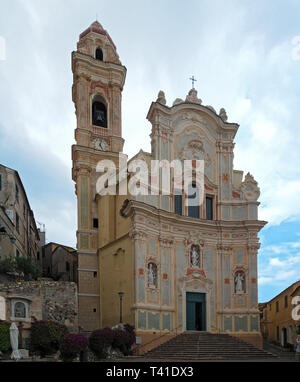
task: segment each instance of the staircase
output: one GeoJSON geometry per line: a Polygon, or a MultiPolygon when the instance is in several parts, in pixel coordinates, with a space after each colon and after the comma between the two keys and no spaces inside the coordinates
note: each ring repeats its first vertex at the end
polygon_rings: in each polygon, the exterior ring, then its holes
{"type": "Polygon", "coordinates": [[[216,334],[205,332],[185,332],[173,338],[148,352],[145,356],[146,358],[166,360],[185,360],[189,361],[204,360],[255,360],[276,359],[277,357],[271,353],[257,348],[235,337],[225,334],[216,334]]]}

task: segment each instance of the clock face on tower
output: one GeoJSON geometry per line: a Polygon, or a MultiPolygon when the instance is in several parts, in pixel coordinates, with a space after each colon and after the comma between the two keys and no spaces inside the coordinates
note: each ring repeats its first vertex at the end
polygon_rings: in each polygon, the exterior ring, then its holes
{"type": "Polygon", "coordinates": [[[93,141],[93,143],[94,149],[102,151],[108,151],[108,147],[109,149],[107,142],[103,139],[99,138],[95,138],[93,141]]]}

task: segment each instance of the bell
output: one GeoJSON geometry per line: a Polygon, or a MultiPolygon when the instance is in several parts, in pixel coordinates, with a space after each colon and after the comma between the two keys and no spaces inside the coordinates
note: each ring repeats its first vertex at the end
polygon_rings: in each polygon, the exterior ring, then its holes
{"type": "Polygon", "coordinates": [[[104,115],[103,111],[99,111],[97,110],[95,111],[96,117],[96,121],[98,121],[102,122],[104,119],[104,115]]]}

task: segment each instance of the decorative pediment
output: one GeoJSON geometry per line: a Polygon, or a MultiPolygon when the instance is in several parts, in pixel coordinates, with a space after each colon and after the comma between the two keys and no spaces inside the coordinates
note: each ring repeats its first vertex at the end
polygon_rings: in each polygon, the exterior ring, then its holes
{"type": "Polygon", "coordinates": [[[207,291],[212,288],[213,284],[213,282],[209,279],[208,279],[201,274],[196,272],[195,272],[181,278],[181,281],[184,282],[186,288],[189,287],[202,287],[206,289],[207,291]]]}

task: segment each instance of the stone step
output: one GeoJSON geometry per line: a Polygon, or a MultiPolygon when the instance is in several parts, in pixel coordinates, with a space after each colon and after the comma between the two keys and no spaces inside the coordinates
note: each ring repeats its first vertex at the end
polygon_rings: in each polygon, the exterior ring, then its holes
{"type": "Polygon", "coordinates": [[[185,332],[158,346],[157,348],[153,349],[146,354],[146,357],[158,359],[190,359],[194,360],[207,359],[213,360],[214,359],[262,359],[277,358],[274,354],[256,348],[252,345],[245,342],[238,338],[225,334],[217,334],[205,332],[185,332]]]}

